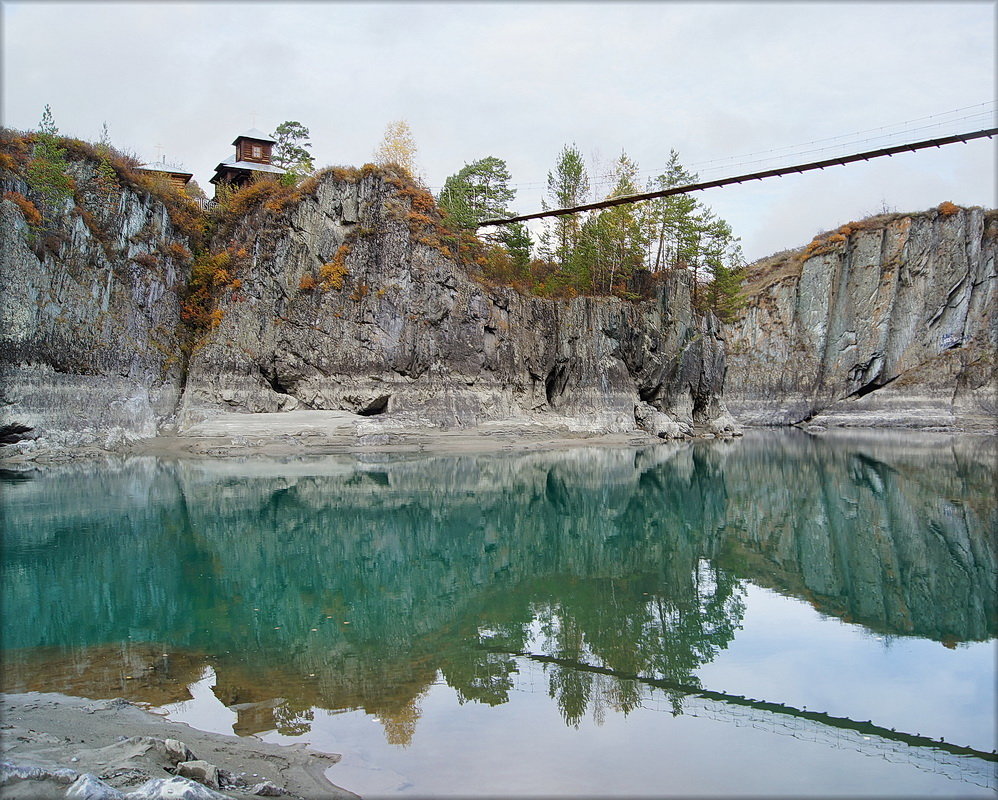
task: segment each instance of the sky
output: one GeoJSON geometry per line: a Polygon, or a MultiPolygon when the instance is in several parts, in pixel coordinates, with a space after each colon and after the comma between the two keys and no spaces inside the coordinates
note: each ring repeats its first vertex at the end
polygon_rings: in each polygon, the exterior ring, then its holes
{"type": "MultiPolygon", "coordinates": [[[[638,164],[642,181],[663,171],[674,148],[685,167],[707,180],[996,126],[996,4],[992,2],[637,2],[321,2],[115,2],[4,0],[2,7],[2,124],[20,130],[36,129],[47,103],[61,133],[97,142],[105,122],[113,145],[142,159],[181,163],[205,189],[215,165],[234,152],[231,140],[252,126],[271,134],[282,121],[297,120],[309,128],[317,166],[370,163],[390,121],[406,120],[415,136],[419,177],[435,192],[462,166],[489,155],[506,160],[517,195],[512,207],[521,214],[539,210],[548,175],[565,145],[575,145],[589,162],[596,200],[611,188],[600,178],[623,151],[638,164]]],[[[945,201],[993,208],[996,204],[996,139],[983,139],[846,166],[696,193],[697,198],[730,223],[748,261],[804,244],[820,232],[881,211],[921,211],[945,201]]]]}

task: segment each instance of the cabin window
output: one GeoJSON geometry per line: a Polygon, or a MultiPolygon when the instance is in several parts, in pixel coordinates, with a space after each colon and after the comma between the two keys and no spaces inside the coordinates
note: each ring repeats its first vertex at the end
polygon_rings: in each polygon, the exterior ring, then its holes
{"type": "Polygon", "coordinates": [[[259,145],[252,145],[252,157],[258,159],[262,158],[262,147],[259,145]]]}

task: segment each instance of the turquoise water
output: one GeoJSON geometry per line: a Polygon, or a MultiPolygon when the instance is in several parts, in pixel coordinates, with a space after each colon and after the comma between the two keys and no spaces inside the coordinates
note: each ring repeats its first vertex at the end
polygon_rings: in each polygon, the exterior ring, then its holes
{"type": "Polygon", "coordinates": [[[644,449],[580,448],[530,454],[369,456],[208,462],[144,458],[0,475],[3,540],[3,688],[142,700],[193,726],[343,753],[329,779],[361,795],[731,795],[991,795],[998,784],[995,771],[996,501],[995,441],[933,436],[844,435],[819,439],[793,431],[644,449]]]}

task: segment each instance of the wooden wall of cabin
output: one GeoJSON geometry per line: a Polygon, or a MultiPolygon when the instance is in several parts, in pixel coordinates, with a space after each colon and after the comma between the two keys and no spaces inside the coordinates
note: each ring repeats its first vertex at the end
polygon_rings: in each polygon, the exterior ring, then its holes
{"type": "Polygon", "coordinates": [[[238,160],[259,163],[264,163],[269,164],[271,161],[271,154],[272,144],[244,139],[239,142],[237,150],[237,156],[238,160]]]}

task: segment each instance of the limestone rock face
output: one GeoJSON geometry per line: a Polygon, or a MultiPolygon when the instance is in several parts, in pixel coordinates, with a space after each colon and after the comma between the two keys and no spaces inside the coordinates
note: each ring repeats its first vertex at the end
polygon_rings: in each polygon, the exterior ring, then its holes
{"type": "MultiPolygon", "coordinates": [[[[29,425],[41,441],[56,446],[90,445],[109,446],[154,435],[161,424],[175,412],[182,385],[182,363],[178,334],[180,319],[179,290],[187,281],[179,262],[164,249],[170,243],[183,244],[162,204],[124,188],[105,198],[87,190],[95,183],[93,164],[73,162],[78,197],[55,210],[47,231],[32,230],[18,206],[8,198],[0,202],[0,425],[29,425]]],[[[26,183],[4,178],[3,190],[24,195],[30,192],[26,183]]]]}
{"type": "Polygon", "coordinates": [[[223,411],[269,412],[294,409],[337,409],[440,426],[467,426],[490,420],[541,417],[553,423],[598,431],[635,430],[635,406],[643,400],[682,425],[705,424],[724,412],[719,399],[724,367],[723,343],[716,320],[693,313],[686,277],[674,276],[647,302],[583,297],[565,301],[526,297],[509,288],[490,288],[472,279],[457,262],[412,231],[412,199],[383,173],[366,171],[354,181],[326,175],[314,193],[281,219],[263,208],[244,219],[231,240],[248,255],[240,274],[242,285],[222,302],[223,318],[192,358],[180,415],[181,430],[223,411]]]}
{"type": "Polygon", "coordinates": [[[748,284],[749,302],[729,329],[725,402],[740,423],[752,425],[783,425],[809,421],[815,424],[954,429],[994,429],[998,420],[996,353],[998,349],[998,281],[996,277],[998,213],[977,208],[951,208],[910,215],[888,215],[846,227],[801,251],[777,256],[756,265],[748,284]]]}
{"type": "Polygon", "coordinates": [[[183,431],[222,411],[261,412],[319,409],[349,411],[378,419],[364,420],[365,432],[399,423],[460,428],[491,420],[539,420],[557,427],[596,432],[636,431],[635,407],[641,402],[669,418],[673,429],[707,428],[726,411],[720,401],[725,353],[718,322],[693,311],[687,277],[674,274],[638,303],[612,298],[544,299],[482,284],[440,246],[419,233],[413,189],[384,170],[329,171],[305,197],[284,209],[262,203],[215,235],[211,251],[236,253],[238,263],[220,301],[220,319],[188,357],[182,343],[181,308],[191,269],[190,246],[156,198],[116,186],[102,192],[96,165],[84,159],[72,162],[77,191],[60,209],[47,209],[44,231],[31,228],[21,203],[32,190],[13,173],[0,173],[3,191],[15,193],[0,206],[0,431],[8,433],[30,427],[35,440],[15,444],[21,453],[88,445],[110,449],[178,427],[183,431]]]}

